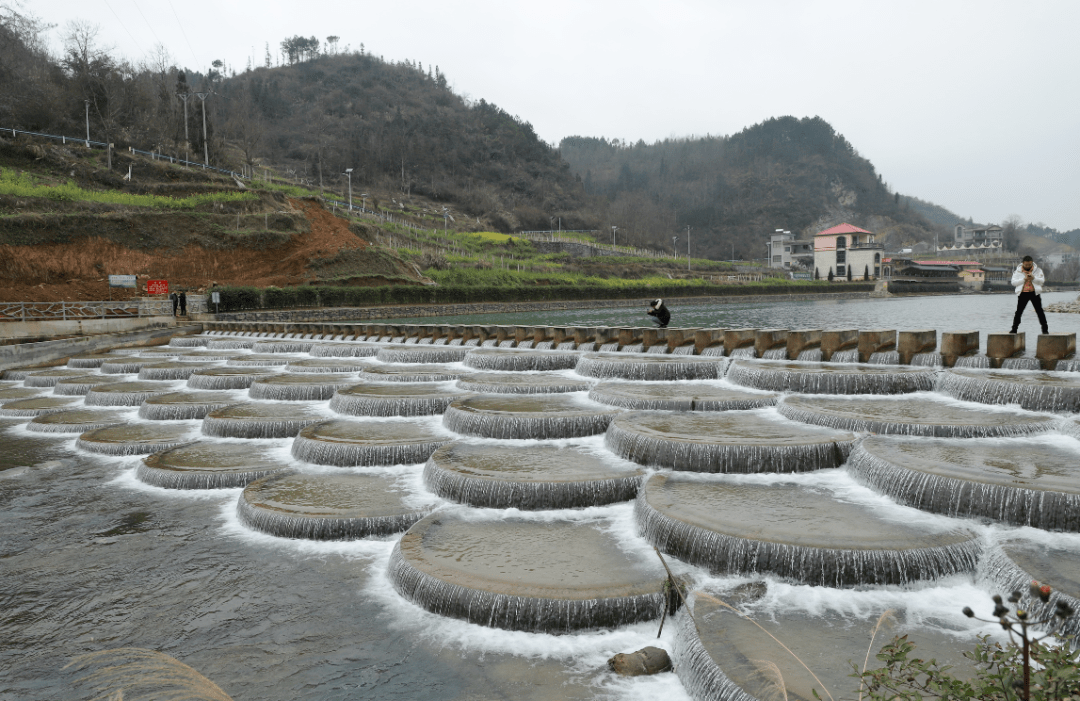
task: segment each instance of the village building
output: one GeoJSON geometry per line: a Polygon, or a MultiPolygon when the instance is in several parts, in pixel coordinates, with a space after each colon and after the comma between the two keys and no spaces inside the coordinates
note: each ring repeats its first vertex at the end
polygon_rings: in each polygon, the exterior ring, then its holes
{"type": "Polygon", "coordinates": [[[1003,246],[1003,231],[1002,227],[994,225],[986,227],[968,228],[958,224],[954,229],[953,240],[949,242],[944,242],[938,247],[938,251],[965,250],[980,249],[984,250],[991,249],[1001,250],[1003,246]]]}
{"type": "Polygon", "coordinates": [[[776,269],[793,270],[808,269],[812,266],[814,258],[814,242],[810,239],[798,239],[789,231],[777,229],[766,244],[768,251],[769,266],[776,269]]]}
{"type": "Polygon", "coordinates": [[[883,245],[876,243],[874,233],[845,223],[814,234],[814,261],[815,275],[822,279],[827,278],[829,271],[833,273],[836,279],[846,279],[850,270],[851,278],[862,280],[865,274],[871,279],[880,278],[884,249],[883,245]]]}

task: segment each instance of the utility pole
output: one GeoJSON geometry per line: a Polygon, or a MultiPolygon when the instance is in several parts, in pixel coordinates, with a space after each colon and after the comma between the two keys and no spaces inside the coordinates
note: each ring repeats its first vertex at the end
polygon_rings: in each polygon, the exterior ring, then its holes
{"type": "Polygon", "coordinates": [[[677,258],[677,247],[676,249],[677,244],[678,236],[672,236],[673,244],[673,256],[676,260],[677,258]]]}
{"type": "Polygon", "coordinates": [[[612,240],[613,252],[615,248],[615,235],[618,228],[617,226],[612,226],[612,232],[613,238],[612,240]]]}
{"type": "Polygon", "coordinates": [[[347,168],[344,174],[348,177],[348,196],[349,210],[351,214],[353,208],[352,205],[351,179],[351,173],[353,170],[353,168],[347,168]]]}
{"type": "Polygon", "coordinates": [[[201,100],[202,106],[202,120],[203,128],[204,150],[204,165],[208,167],[208,147],[206,126],[205,105],[205,100],[213,93],[209,92],[203,92],[201,93],[193,93],[201,100]]]}
{"type": "Polygon", "coordinates": [[[688,224],[686,227],[687,235],[688,267],[688,273],[691,269],[690,258],[690,234],[691,228],[688,224]]]}
{"type": "Polygon", "coordinates": [[[89,124],[89,108],[90,100],[85,98],[86,118],[86,147],[89,148],[90,133],[89,124]]]}
{"type": "Polygon", "coordinates": [[[187,101],[190,96],[190,93],[176,93],[176,95],[182,99],[184,106],[184,116],[185,138],[185,149],[187,160],[190,160],[190,143],[188,131],[188,122],[187,101]]]}
{"type": "Polygon", "coordinates": [[[361,194],[362,200],[362,211],[366,211],[366,198],[369,196],[368,193],[363,193],[361,194]]]}

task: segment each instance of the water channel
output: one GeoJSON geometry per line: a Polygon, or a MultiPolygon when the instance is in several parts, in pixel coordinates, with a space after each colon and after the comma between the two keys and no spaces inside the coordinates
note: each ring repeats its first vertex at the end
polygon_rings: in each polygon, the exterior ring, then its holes
{"type": "MultiPolygon", "coordinates": [[[[413,531],[338,541],[268,535],[237,515],[243,488],[162,488],[137,477],[145,456],[93,451],[94,435],[60,431],[63,413],[33,425],[31,416],[0,417],[0,700],[89,698],[86,673],[64,668],[75,656],[124,646],[160,650],[201,672],[235,699],[627,700],[703,698],[703,685],[688,670],[639,678],[617,678],[604,664],[611,655],[657,644],[675,653],[682,624],[660,627],[648,601],[628,614],[614,597],[580,615],[589,625],[533,623],[528,604],[571,577],[590,587],[587,557],[619,572],[625,590],[647,590],[658,570],[654,544],[663,550],[676,573],[692,578],[694,590],[716,593],[763,581],[748,609],[782,638],[826,629],[862,656],[874,620],[887,609],[897,612],[894,633],[945,641],[956,656],[980,635],[1001,632],[962,616],[964,605],[989,618],[997,579],[979,552],[1012,542],[1080,556],[1080,526],[1051,532],[1016,514],[986,517],[908,502],[900,485],[907,452],[928,465],[943,495],[967,478],[1005,486],[1049,476],[1066,512],[1075,512],[1076,415],[960,401],[935,389],[904,395],[930,409],[905,413],[925,423],[929,414],[1017,427],[1015,436],[984,430],[977,445],[997,459],[966,465],[963,438],[924,438],[948,433],[908,431],[855,451],[882,488],[875,489],[846,462],[855,440],[865,445],[866,434],[821,421],[795,422],[774,404],[790,396],[804,413],[814,411],[813,395],[767,393],[721,379],[671,380],[663,384],[706,396],[762,398],[738,410],[704,401],[686,422],[677,411],[630,411],[618,405],[621,398],[672,400],[649,383],[582,375],[571,369],[527,372],[561,386],[560,393],[489,394],[508,374],[450,361],[438,382],[398,381],[408,364],[361,356],[347,369],[319,359],[345,354],[310,344],[283,343],[276,349],[229,341],[237,349],[212,360],[187,340],[138,358],[197,363],[203,377],[228,379],[203,388],[183,379],[141,381],[157,390],[120,405],[70,405],[72,428],[92,411],[148,433],[217,447],[234,462],[247,445],[270,481],[280,466],[325,483],[361,474],[380,485],[377,503],[413,531]],[[797,567],[748,569],[744,561],[769,530],[791,540],[789,551],[810,567],[817,557],[834,563],[826,586],[797,567]],[[448,581],[470,576],[520,607],[482,620],[454,608],[464,604],[448,581]],[[400,445],[421,436],[441,458],[404,465],[368,464],[363,442],[400,445]],[[538,434],[537,417],[564,415],[567,402],[590,414],[588,436],[549,421],[538,434]],[[441,395],[477,416],[458,433],[447,427],[441,395]],[[303,388],[307,371],[312,391],[256,396],[267,371],[288,379],[277,387],[303,388]],[[740,458],[751,431],[778,453],[768,462],[740,458]],[[883,540],[852,564],[833,555],[855,552],[872,533],[883,540]],[[207,415],[230,418],[239,428],[208,435],[207,415]],[[823,441],[838,446],[823,459],[798,457],[823,441]],[[483,430],[484,421],[522,427],[520,435],[483,430]],[[903,542],[923,548],[879,566],[903,542]],[[641,479],[637,501],[623,501],[626,480],[641,479]],[[370,386],[377,403],[357,401],[355,386],[370,386]],[[935,567],[904,571],[905,563],[929,556],[935,567]],[[550,454],[568,456],[558,470],[544,470],[550,454]],[[330,372],[346,386],[329,399],[330,372]],[[1045,454],[1046,466],[1024,463],[1027,453],[1045,454]],[[172,402],[179,413],[145,413],[172,402]],[[709,474],[727,463],[741,465],[727,474],[709,474]],[[684,442],[702,448],[678,459],[684,442]],[[607,388],[591,399],[582,385],[607,388]]],[[[823,301],[673,308],[678,326],[830,327],[1008,331],[1014,298],[1003,294],[875,300],[823,301]]],[[[643,312],[604,309],[437,320],[552,325],[642,325],[643,312]]],[[[302,484],[266,498],[288,500],[303,518],[346,513],[346,506],[302,484]]],[[[57,396],[51,386],[0,378],[0,404],[57,396]]],[[[138,379],[143,362],[131,362],[133,373],[107,375],[87,366],[85,392],[138,379]]],[[[833,696],[855,696],[845,661],[832,660],[833,696]]],[[[1080,331],[1080,315],[1049,314],[1051,332],[1080,331]]],[[[1023,326],[1033,350],[1037,323],[1029,308],[1023,326]]],[[[1044,302],[1073,300],[1075,293],[1047,293],[1044,302]]],[[[123,429],[101,434],[122,442],[123,429]]],[[[1053,373],[1066,383],[1078,374],[1053,373]]]]}

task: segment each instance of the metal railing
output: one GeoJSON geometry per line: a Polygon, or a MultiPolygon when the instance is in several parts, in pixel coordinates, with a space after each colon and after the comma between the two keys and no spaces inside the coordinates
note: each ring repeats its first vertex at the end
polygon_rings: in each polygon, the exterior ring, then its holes
{"type": "MultiPolygon", "coordinates": [[[[80,320],[120,318],[136,318],[172,315],[172,302],[168,299],[140,299],[121,301],[96,301],[20,302],[0,303],[0,322],[80,320]]],[[[207,313],[207,303],[204,296],[188,298],[187,309],[188,313],[207,313]]]]}

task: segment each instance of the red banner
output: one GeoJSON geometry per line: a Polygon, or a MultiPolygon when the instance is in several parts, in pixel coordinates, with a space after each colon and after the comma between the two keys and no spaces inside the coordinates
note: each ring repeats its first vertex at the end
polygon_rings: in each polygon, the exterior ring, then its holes
{"type": "Polygon", "coordinates": [[[167,295],[169,292],[167,280],[149,280],[147,283],[147,290],[150,295],[167,295]]]}

